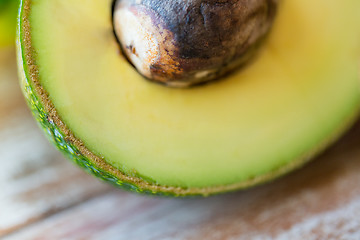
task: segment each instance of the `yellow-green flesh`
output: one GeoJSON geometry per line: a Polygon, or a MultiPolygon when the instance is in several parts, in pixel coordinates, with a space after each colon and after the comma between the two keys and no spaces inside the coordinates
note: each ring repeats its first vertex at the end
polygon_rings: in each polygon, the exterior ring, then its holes
{"type": "Polygon", "coordinates": [[[119,49],[112,32],[110,0],[72,0],[33,0],[30,15],[32,43],[36,51],[35,59],[39,69],[40,82],[48,93],[60,116],[77,138],[81,139],[89,149],[129,175],[136,173],[153,180],[160,185],[190,187],[200,187],[224,185],[240,182],[270,172],[301,158],[305,158],[323,144],[353,118],[360,105],[359,61],[360,57],[360,0],[281,0],[278,16],[273,30],[255,61],[244,69],[220,81],[190,89],[173,89],[151,83],[141,77],[119,53],[119,49]]]}

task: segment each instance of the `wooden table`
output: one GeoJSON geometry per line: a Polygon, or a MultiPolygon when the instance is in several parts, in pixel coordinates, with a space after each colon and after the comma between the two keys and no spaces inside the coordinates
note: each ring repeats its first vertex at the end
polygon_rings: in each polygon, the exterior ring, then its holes
{"type": "Polygon", "coordinates": [[[114,239],[118,240],[147,239],[206,239],[210,240],[221,239],[276,239],[280,240],[339,239],[360,240],[360,122],[338,143],[304,168],[271,183],[249,190],[203,199],[174,199],[143,196],[122,191],[109,186],[89,176],[66,160],[47,142],[32,118],[21,95],[17,82],[14,52],[2,50],[0,58],[0,238],[21,240],[32,239],[114,239]]]}

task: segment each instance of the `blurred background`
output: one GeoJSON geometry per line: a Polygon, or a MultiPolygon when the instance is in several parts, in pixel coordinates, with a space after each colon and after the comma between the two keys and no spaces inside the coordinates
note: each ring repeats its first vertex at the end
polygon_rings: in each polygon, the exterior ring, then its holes
{"type": "Polygon", "coordinates": [[[174,199],[143,196],[119,190],[98,181],[74,166],[55,150],[47,141],[33,119],[25,103],[18,84],[15,51],[16,0],[0,0],[0,239],[127,239],[281,239],[360,239],[360,123],[356,124],[340,141],[307,166],[274,182],[248,190],[207,198],[174,199]]]}

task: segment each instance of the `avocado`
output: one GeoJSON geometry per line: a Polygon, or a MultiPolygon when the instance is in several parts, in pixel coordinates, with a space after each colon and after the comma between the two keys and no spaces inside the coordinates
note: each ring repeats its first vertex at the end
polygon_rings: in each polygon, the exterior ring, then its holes
{"type": "Polygon", "coordinates": [[[112,18],[114,4],[113,0],[90,0],[85,3],[80,0],[22,0],[19,19],[17,48],[19,69],[23,91],[36,118],[49,138],[62,152],[88,172],[117,186],[137,192],[170,196],[209,195],[250,187],[273,179],[301,166],[323,150],[349,128],[358,115],[360,106],[359,64],[360,56],[360,0],[330,0],[280,0],[273,26],[254,58],[246,66],[211,83],[189,88],[171,88],[148,81],[131,65],[123,54],[114,33],[112,18]]]}
{"type": "Polygon", "coordinates": [[[15,43],[16,19],[18,6],[20,1],[16,0],[0,0],[0,48],[9,46],[13,46],[15,43]]]}

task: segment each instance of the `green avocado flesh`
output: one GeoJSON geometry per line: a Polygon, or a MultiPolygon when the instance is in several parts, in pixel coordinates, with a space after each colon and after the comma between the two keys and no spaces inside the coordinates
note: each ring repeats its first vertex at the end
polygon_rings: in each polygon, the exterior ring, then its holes
{"type": "MultiPolygon", "coordinates": [[[[95,161],[84,149],[73,155],[73,159],[82,156],[86,164],[102,174],[108,174],[115,179],[120,179],[117,185],[122,185],[121,178],[105,169],[108,165],[137,180],[129,184],[139,185],[143,183],[170,188],[193,189],[192,194],[211,194],[245,187],[269,180],[299,166],[334,140],[355,121],[360,105],[360,81],[359,77],[360,49],[360,0],[281,0],[277,18],[273,28],[255,60],[239,71],[213,83],[188,89],[173,89],[152,83],[144,79],[121,55],[112,28],[111,0],[73,0],[23,0],[20,18],[18,51],[20,68],[25,92],[34,111],[40,112],[40,121],[51,123],[46,126],[55,133],[54,138],[63,138],[66,146],[86,149],[98,156],[103,162],[95,161]],[[59,116],[62,122],[56,126],[47,114],[59,116]],[[69,129],[77,140],[69,139],[64,129],[69,129]]],[[[63,146],[59,146],[64,151],[71,151],[63,146]]]]}

